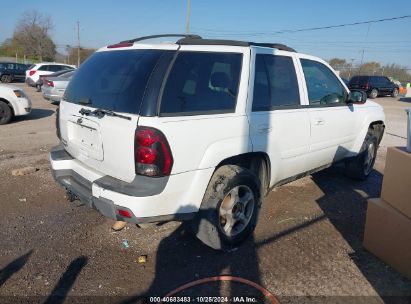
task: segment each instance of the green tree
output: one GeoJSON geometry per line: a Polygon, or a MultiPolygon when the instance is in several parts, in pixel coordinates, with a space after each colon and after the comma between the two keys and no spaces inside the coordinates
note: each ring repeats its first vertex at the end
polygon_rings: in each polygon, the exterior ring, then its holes
{"type": "MultiPolygon", "coordinates": [[[[78,52],[78,48],[76,47],[68,47],[67,50],[68,55],[66,56],[68,57],[67,60],[68,63],[73,65],[77,65],[78,61],[77,60],[78,52]]],[[[95,52],[95,49],[85,48],[80,48],[80,64],[84,62],[87,58],[95,52]]]]}

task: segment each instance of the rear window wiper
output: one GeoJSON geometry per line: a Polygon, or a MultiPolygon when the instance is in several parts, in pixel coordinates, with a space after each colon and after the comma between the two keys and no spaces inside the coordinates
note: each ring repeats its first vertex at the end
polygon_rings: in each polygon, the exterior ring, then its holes
{"type": "Polygon", "coordinates": [[[118,114],[110,110],[98,109],[91,111],[92,110],[82,108],[79,112],[81,115],[90,116],[95,116],[99,118],[103,118],[105,115],[109,116],[122,118],[127,120],[131,120],[131,117],[118,114]]]}

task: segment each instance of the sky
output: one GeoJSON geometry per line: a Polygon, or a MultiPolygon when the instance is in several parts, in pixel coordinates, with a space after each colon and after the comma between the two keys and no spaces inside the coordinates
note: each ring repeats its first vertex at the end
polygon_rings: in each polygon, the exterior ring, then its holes
{"type": "MultiPolygon", "coordinates": [[[[320,57],[326,60],[336,57],[345,59],[355,65],[360,63],[364,51],[363,62],[377,61],[383,64],[395,63],[411,69],[411,18],[399,20],[322,30],[279,34],[273,32],[326,26],[411,15],[411,6],[409,0],[388,1],[384,0],[353,0],[335,1],[331,0],[291,1],[273,1],[191,0],[190,33],[197,34],[207,38],[216,38],[246,40],[250,41],[284,43],[300,52],[320,57]]],[[[34,9],[43,14],[51,16],[54,24],[51,36],[57,46],[60,53],[65,53],[65,45],[77,45],[76,21],[80,21],[80,37],[82,47],[97,48],[124,40],[146,35],[165,33],[184,33],[187,13],[187,0],[153,0],[149,1],[127,0],[110,0],[88,1],[71,0],[71,1],[50,1],[40,4],[36,1],[12,1],[8,1],[0,19],[0,42],[12,36],[16,24],[25,11],[34,9]]]]}

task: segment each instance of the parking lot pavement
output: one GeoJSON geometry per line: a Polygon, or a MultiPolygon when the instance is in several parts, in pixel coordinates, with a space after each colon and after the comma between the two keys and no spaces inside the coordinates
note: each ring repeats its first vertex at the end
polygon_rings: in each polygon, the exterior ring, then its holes
{"type": "MultiPolygon", "coordinates": [[[[235,251],[222,253],[207,248],[186,232],[179,223],[168,223],[141,229],[129,224],[124,231],[115,233],[110,230],[112,222],[77,202],[69,203],[64,199],[64,191],[52,180],[48,165],[48,151],[57,141],[54,124],[55,106],[42,99],[40,94],[19,83],[31,97],[34,109],[29,117],[16,119],[10,125],[0,126],[0,296],[21,296],[32,295],[44,297],[57,296],[63,299],[67,296],[137,296],[148,292],[160,296],[185,283],[201,278],[226,274],[245,278],[264,286],[285,303],[303,301],[299,296],[356,296],[343,301],[381,303],[389,296],[411,296],[411,282],[362,248],[362,244],[367,198],[379,196],[384,167],[386,146],[405,145],[406,109],[411,103],[390,98],[378,98],[377,102],[384,106],[387,117],[387,127],[374,170],[366,182],[353,181],[344,177],[342,167],[336,166],[276,189],[264,199],[259,222],[253,237],[235,251]],[[30,175],[18,177],[10,175],[11,170],[29,165],[40,169],[30,175]],[[139,255],[147,255],[147,262],[142,264],[137,262],[139,255]],[[126,239],[130,247],[126,249],[122,243],[126,239]]],[[[208,285],[209,290],[220,290],[224,293],[238,294],[244,292],[244,286],[233,284],[208,285]]],[[[325,301],[338,298],[319,298],[325,301]]],[[[314,300],[318,298],[305,298],[304,301],[314,300]]],[[[123,298],[110,298],[115,301],[123,298]]]]}

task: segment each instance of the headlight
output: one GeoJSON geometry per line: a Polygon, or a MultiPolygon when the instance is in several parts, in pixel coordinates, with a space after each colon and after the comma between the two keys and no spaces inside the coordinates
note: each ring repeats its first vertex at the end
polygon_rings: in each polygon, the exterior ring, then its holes
{"type": "Polygon", "coordinates": [[[13,91],[16,96],[16,97],[21,98],[25,98],[26,96],[24,92],[20,90],[15,90],[13,91]]]}

